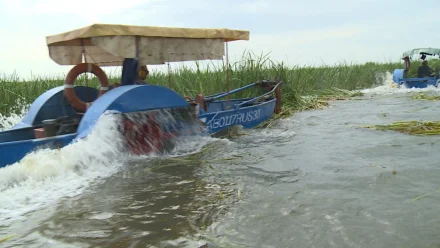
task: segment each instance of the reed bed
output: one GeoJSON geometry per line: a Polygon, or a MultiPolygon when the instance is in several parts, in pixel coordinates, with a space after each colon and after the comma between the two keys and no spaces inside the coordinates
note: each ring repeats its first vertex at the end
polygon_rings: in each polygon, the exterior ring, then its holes
{"type": "MultiPolygon", "coordinates": [[[[395,68],[403,67],[398,63],[377,63],[353,64],[341,63],[336,65],[315,67],[307,66],[288,66],[281,62],[274,62],[266,55],[257,55],[251,52],[245,52],[240,61],[229,65],[230,90],[263,79],[273,79],[276,75],[284,82],[283,89],[283,103],[285,107],[284,115],[291,112],[313,108],[318,108],[326,105],[325,101],[330,100],[347,99],[351,93],[347,94],[349,91],[362,89],[382,84],[385,77],[385,72],[390,72],[395,68]]],[[[226,67],[225,63],[217,65],[213,63],[202,68],[196,61],[196,69],[184,65],[177,68],[173,68],[169,72],[152,72],[148,79],[148,83],[170,87],[181,95],[190,96],[201,93],[206,95],[226,91],[226,67]]],[[[9,76],[0,76],[0,114],[6,115],[14,113],[14,106],[18,100],[26,104],[30,104],[42,93],[54,87],[63,85],[64,75],[56,76],[35,77],[31,80],[23,80],[16,74],[9,76]]],[[[233,95],[236,97],[249,97],[259,93],[259,89],[250,89],[233,95]]],[[[88,78],[88,85],[98,87],[98,81],[94,78],[88,78]]],[[[119,82],[119,75],[109,75],[110,82],[119,82]]],[[[85,84],[85,75],[77,79],[77,84],[85,84]]]]}
{"type": "Polygon", "coordinates": [[[440,135],[440,121],[398,121],[388,125],[383,125],[365,126],[365,128],[369,128],[379,130],[389,130],[414,135],[440,135]]]}
{"type": "Polygon", "coordinates": [[[413,95],[412,94],[411,99],[416,100],[427,100],[436,101],[440,100],[440,96],[436,95],[431,95],[423,93],[417,93],[413,95]]]}

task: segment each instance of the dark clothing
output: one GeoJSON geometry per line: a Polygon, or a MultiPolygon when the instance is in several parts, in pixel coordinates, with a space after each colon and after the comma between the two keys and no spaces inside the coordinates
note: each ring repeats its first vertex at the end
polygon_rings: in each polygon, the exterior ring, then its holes
{"type": "Polygon", "coordinates": [[[136,80],[138,76],[138,71],[137,73],[138,67],[138,60],[134,58],[125,58],[123,64],[121,81],[121,85],[133,85],[136,80]]]}
{"type": "Polygon", "coordinates": [[[430,77],[432,73],[432,69],[428,66],[427,65],[423,65],[419,67],[417,73],[418,78],[430,77]]]}

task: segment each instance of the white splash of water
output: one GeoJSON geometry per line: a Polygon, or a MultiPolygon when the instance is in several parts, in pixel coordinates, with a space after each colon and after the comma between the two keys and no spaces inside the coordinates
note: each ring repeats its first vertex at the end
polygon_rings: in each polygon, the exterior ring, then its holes
{"type": "MultiPolygon", "coordinates": [[[[121,115],[107,115],[101,116],[93,131],[86,138],[60,149],[44,149],[29,154],[16,163],[0,169],[0,223],[12,222],[26,218],[27,213],[43,208],[50,204],[54,204],[63,197],[72,197],[82,193],[93,184],[98,183],[103,179],[107,178],[115,173],[129,160],[133,159],[132,155],[128,154],[124,146],[123,137],[118,128],[121,123],[121,115]]],[[[182,137],[177,140],[176,147],[170,156],[177,156],[187,153],[192,153],[200,149],[206,144],[214,140],[209,137],[194,137],[182,137]]],[[[142,157],[152,157],[148,155],[142,157]]]]}
{"type": "Polygon", "coordinates": [[[386,73],[383,79],[383,84],[374,88],[364,89],[360,91],[364,93],[367,95],[396,95],[412,93],[419,92],[440,92],[440,88],[437,88],[433,86],[430,86],[426,88],[413,88],[409,89],[405,88],[398,88],[397,84],[393,82],[392,76],[393,76],[391,73],[387,72],[386,73]]]}
{"type": "Polygon", "coordinates": [[[19,99],[11,110],[9,114],[5,115],[0,114],[0,131],[6,130],[10,128],[21,121],[23,117],[29,109],[30,105],[25,103],[21,100],[19,99]]]}
{"type": "Polygon", "coordinates": [[[202,137],[198,136],[184,136],[182,137],[178,137],[175,141],[175,146],[168,156],[172,157],[188,155],[193,153],[195,152],[199,152],[206,145],[215,142],[221,142],[227,145],[229,145],[233,143],[233,142],[227,139],[223,138],[214,138],[207,136],[202,137]]]}
{"type": "Polygon", "coordinates": [[[279,119],[274,121],[269,128],[267,128],[255,130],[257,135],[264,139],[268,137],[273,138],[289,138],[293,137],[296,133],[294,130],[295,126],[297,123],[293,116],[285,119],[279,119]]]}
{"type": "Polygon", "coordinates": [[[94,131],[84,139],[60,149],[44,149],[29,154],[20,161],[14,164],[0,169],[0,223],[24,218],[25,214],[52,203],[61,197],[78,195],[86,189],[90,184],[98,179],[107,177],[116,172],[123,164],[125,157],[121,145],[122,138],[117,129],[117,117],[113,115],[103,115],[98,122],[94,131]]]}

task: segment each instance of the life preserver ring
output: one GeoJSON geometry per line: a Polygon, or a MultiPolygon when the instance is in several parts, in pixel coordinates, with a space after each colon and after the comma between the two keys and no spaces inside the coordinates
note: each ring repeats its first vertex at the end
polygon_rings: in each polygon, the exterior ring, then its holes
{"type": "Polygon", "coordinates": [[[82,73],[89,72],[95,75],[99,80],[101,86],[99,92],[98,97],[105,93],[108,89],[109,82],[106,74],[98,65],[90,63],[81,63],[72,68],[67,75],[64,84],[64,94],[68,101],[74,109],[78,111],[85,112],[92,102],[86,102],[88,103],[82,101],[77,97],[73,88],[74,83],[77,77],[82,73]]]}

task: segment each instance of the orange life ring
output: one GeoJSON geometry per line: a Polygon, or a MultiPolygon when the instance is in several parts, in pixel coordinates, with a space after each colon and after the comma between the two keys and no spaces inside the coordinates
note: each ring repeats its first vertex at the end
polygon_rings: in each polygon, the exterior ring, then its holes
{"type": "Polygon", "coordinates": [[[89,72],[95,75],[99,80],[101,86],[99,91],[98,98],[108,90],[109,81],[105,73],[98,65],[90,63],[81,63],[72,68],[67,75],[64,84],[64,94],[68,101],[74,109],[78,111],[85,112],[92,102],[86,102],[88,103],[82,101],[77,97],[73,88],[74,83],[77,77],[82,73],[89,72]]]}

